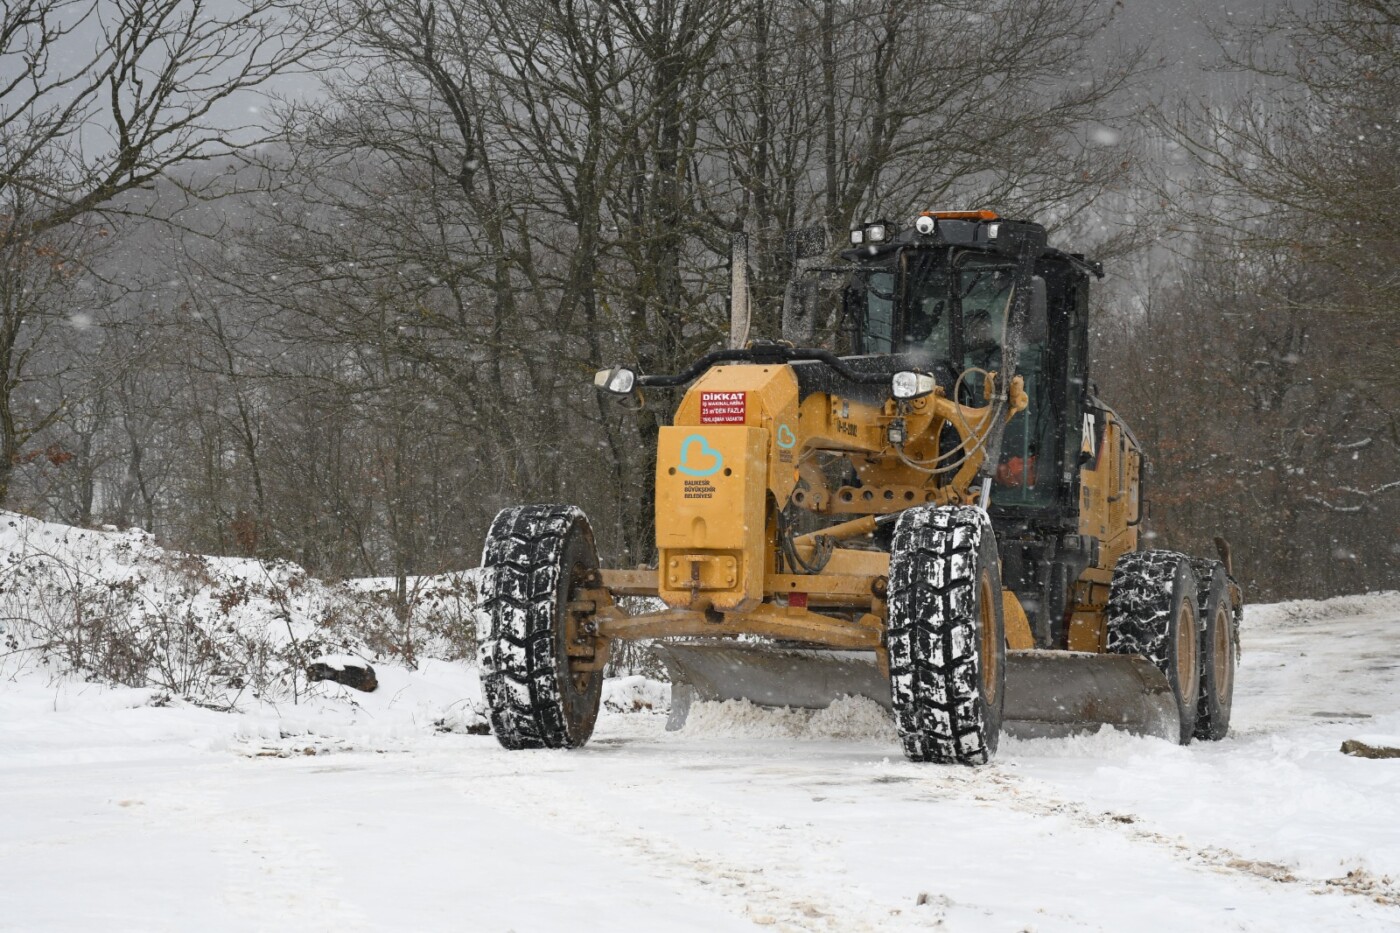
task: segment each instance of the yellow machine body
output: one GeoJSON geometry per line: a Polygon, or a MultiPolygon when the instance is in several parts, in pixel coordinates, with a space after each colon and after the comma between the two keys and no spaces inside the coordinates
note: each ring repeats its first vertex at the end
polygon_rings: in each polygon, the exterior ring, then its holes
{"type": "MultiPolygon", "coordinates": [[[[835,541],[861,538],[874,530],[874,518],[920,504],[967,504],[978,499],[971,482],[982,462],[976,439],[987,429],[990,408],[958,405],[937,390],[925,398],[874,405],[818,391],[799,402],[798,380],[790,365],[739,364],[712,367],[688,389],[671,424],[660,430],[656,471],[657,570],[604,573],[614,591],[659,596],[673,611],[626,620],[627,637],[692,635],[772,630],[764,624],[781,617],[785,637],[833,647],[866,647],[878,650],[888,553],[859,547],[835,547],[818,574],[778,571],[777,512],[793,502],[814,513],[864,516],[797,539],[796,546],[804,554],[815,552],[819,536],[835,541]],[[889,423],[902,417],[911,438],[904,448],[910,456],[932,457],[944,426],[954,426],[971,452],[952,472],[936,477],[901,463],[888,441],[889,423]],[[861,485],[831,487],[817,466],[818,452],[851,458],[861,485]],[[819,607],[845,614],[837,618],[813,610],[819,607]]],[[[1008,639],[1014,649],[1034,646],[1025,615],[1010,590],[1005,592],[1008,639]]],[[[1026,402],[1018,381],[1011,386],[1011,418],[1026,402]]]]}
{"type": "Polygon", "coordinates": [[[1141,478],[1142,458],[1141,449],[1123,422],[1111,410],[1105,409],[1097,415],[1103,423],[1085,431],[1085,454],[1089,459],[1080,472],[1080,508],[1079,533],[1100,541],[1099,558],[1072,586],[1068,643],[1069,650],[1099,653],[1105,650],[1106,624],[1105,612],[1113,568],[1119,557],[1138,548],[1138,529],[1142,516],[1141,478]]]}
{"type": "Polygon", "coordinates": [[[689,426],[662,427],[658,446],[657,499],[658,593],[670,606],[691,607],[703,598],[715,609],[729,611],[754,609],[762,599],[767,560],[765,542],[769,433],[765,428],[736,425],[713,425],[702,431],[689,426]]]}
{"type": "MultiPolygon", "coordinates": [[[[712,367],[693,383],[659,437],[656,473],[656,570],[604,571],[600,603],[622,594],[660,596],[667,609],[630,616],[611,606],[601,612],[600,634],[609,638],[660,639],[652,648],[675,679],[672,725],[683,724],[692,698],[741,698],[774,705],[822,706],[842,692],[887,698],[888,659],[884,640],[889,553],[861,543],[875,531],[878,519],[917,504],[974,504],[991,408],[956,404],[940,388],[923,398],[872,404],[821,391],[799,399],[799,381],[790,365],[733,364],[712,367]],[[792,505],[836,521],[793,542],[800,555],[810,558],[825,544],[827,557],[815,574],[780,566],[779,513],[792,505]],[[950,426],[968,455],[950,459],[954,468],[935,474],[908,465],[938,456],[938,440],[950,426]],[[853,468],[845,483],[830,481],[820,462],[823,457],[847,458],[853,468]],[[873,664],[830,652],[774,647],[785,645],[869,651],[873,664]],[[908,437],[900,457],[888,439],[893,420],[902,418],[908,437]],[[769,646],[732,640],[732,636],[763,636],[769,646]]],[[[1011,588],[1001,591],[1008,670],[1008,719],[1025,735],[1058,734],[1101,721],[1150,734],[1168,734],[1174,725],[1163,713],[1167,699],[1161,679],[1143,659],[1104,657],[1108,585],[1117,556],[1135,549],[1141,512],[1141,452],[1124,424],[1104,408],[1084,424],[1079,534],[1101,541],[1096,559],[1071,586],[1067,651],[1039,650],[1025,609],[1011,588]]],[[[1018,377],[1009,388],[1008,422],[1028,403],[1018,377]]]]}

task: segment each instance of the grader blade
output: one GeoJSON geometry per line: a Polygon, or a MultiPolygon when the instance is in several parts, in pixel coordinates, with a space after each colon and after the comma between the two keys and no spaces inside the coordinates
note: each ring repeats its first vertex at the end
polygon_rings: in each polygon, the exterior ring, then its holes
{"type": "MultiPolygon", "coordinates": [[[[1019,738],[1061,737],[1095,730],[1104,725],[1175,742],[1179,737],[1179,719],[1170,686],[1159,670],[1144,658],[1055,651],[1008,651],[1006,693],[1002,727],[1006,733],[1019,738]]],[[[891,702],[889,683],[870,652],[794,648],[756,642],[714,641],[652,644],[652,649],[672,680],[672,701],[667,730],[682,729],[693,703],[744,699],[760,706],[817,709],[828,707],[839,696],[864,696],[889,709],[891,702]]]]}
{"type": "Polygon", "coordinates": [[[793,648],[757,642],[655,642],[650,648],[666,669],[672,684],[671,710],[666,729],[674,731],[683,727],[693,702],[714,702],[743,699],[760,706],[817,709],[827,708],[838,696],[865,696],[889,708],[890,694],[888,681],[877,666],[873,652],[793,648]]]}
{"type": "Polygon", "coordinates": [[[1106,724],[1133,734],[1163,738],[1174,743],[1180,740],[1180,720],[1176,701],[1165,675],[1146,658],[1135,656],[1035,650],[1008,652],[1003,729],[1017,738],[1061,737],[1094,730],[1106,724]]]}

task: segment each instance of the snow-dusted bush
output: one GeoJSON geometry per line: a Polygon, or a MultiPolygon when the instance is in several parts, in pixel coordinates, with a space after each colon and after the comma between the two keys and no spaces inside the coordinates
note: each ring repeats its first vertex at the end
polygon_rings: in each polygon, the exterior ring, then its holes
{"type": "Polygon", "coordinates": [[[343,586],[355,596],[344,605],[345,615],[333,621],[336,628],[356,634],[374,653],[402,658],[412,666],[420,656],[449,660],[472,660],[476,657],[479,605],[478,571],[468,570],[431,576],[409,578],[401,601],[396,593],[394,580],[390,578],[365,578],[348,581],[343,586]]]}
{"type": "Polygon", "coordinates": [[[411,591],[407,611],[401,610],[391,593],[364,581],[332,585],[313,579],[289,562],[196,556],[165,550],[143,532],[95,531],[45,523],[11,513],[0,513],[0,677],[38,668],[114,684],[156,688],[200,703],[228,707],[253,696],[275,701],[298,700],[308,687],[304,672],[307,662],[328,651],[394,659],[412,667],[424,652],[451,659],[471,656],[476,645],[472,611],[475,588],[469,574],[425,579],[411,591]]]}
{"type": "MultiPolygon", "coordinates": [[[[147,532],[80,529],[0,511],[0,679],[37,670],[111,684],[152,689],[207,705],[228,709],[255,699],[298,702],[310,688],[306,666],[326,653],[348,654],[414,669],[429,659],[474,664],[480,627],[479,576],[475,570],[409,579],[401,591],[392,579],[360,579],[327,584],[289,562],[193,555],[161,548],[147,532]]],[[[615,643],[607,674],[654,682],[665,674],[643,643],[615,643]]],[[[667,697],[648,694],[613,698],[616,711],[665,707],[667,697]]],[[[634,612],[654,608],[654,601],[626,599],[625,607],[634,612]]]]}

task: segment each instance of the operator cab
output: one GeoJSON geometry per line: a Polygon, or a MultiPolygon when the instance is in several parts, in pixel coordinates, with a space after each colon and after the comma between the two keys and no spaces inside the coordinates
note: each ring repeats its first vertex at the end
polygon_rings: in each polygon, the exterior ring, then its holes
{"type": "Polygon", "coordinates": [[[1085,393],[1088,275],[1102,275],[1097,264],[1044,246],[1043,227],[1005,220],[989,211],[922,214],[914,227],[898,232],[890,223],[869,224],[852,234],[853,247],[841,255],[858,266],[844,289],[845,342],[856,355],[897,355],[934,374],[946,392],[965,404],[982,406],[987,373],[1004,371],[1002,356],[1009,331],[1017,280],[1030,267],[1029,292],[1015,372],[1023,378],[1030,405],[1007,424],[992,489],[992,508],[1003,515],[1072,526],[1077,509],[1080,430],[1085,393]],[[1028,267],[1020,261],[1029,247],[1033,261],[1028,267]]]}

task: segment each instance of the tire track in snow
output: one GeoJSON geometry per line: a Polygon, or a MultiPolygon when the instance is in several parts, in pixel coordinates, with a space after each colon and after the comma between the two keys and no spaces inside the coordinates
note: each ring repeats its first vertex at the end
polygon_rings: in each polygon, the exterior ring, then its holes
{"type": "Polygon", "coordinates": [[[143,800],[142,816],[163,828],[199,838],[227,865],[229,873],[222,894],[224,903],[247,921],[250,930],[367,930],[363,918],[344,895],[344,884],[327,852],[311,840],[293,834],[268,815],[272,807],[285,805],[286,800],[263,806],[224,806],[224,788],[211,782],[199,787],[189,787],[148,796],[143,800]]]}
{"type": "Polygon", "coordinates": [[[831,931],[835,933],[919,929],[939,925],[945,905],[931,903],[914,915],[877,901],[852,883],[843,883],[837,898],[788,876],[790,866],[807,868],[828,860],[804,838],[802,851],[773,842],[780,824],[768,823],[755,827],[756,815],[749,811],[729,815],[712,800],[703,800],[671,785],[665,788],[669,816],[717,821],[736,843],[729,851],[707,850],[631,820],[622,825],[616,811],[603,813],[594,805],[570,806],[578,791],[567,780],[576,771],[561,768],[546,771],[523,769],[485,773],[472,771],[470,790],[461,790],[473,800],[556,832],[563,828],[603,850],[608,849],[648,872],[680,883],[688,893],[697,894],[749,923],[786,931],[831,931]]]}
{"type": "Polygon", "coordinates": [[[1346,895],[1364,898],[1382,906],[1400,907],[1400,884],[1387,876],[1377,876],[1362,869],[1351,870],[1345,875],[1323,879],[1302,878],[1282,863],[1246,857],[1223,846],[1209,845],[1194,846],[1177,837],[1149,828],[1138,814],[1097,811],[1085,805],[1061,798],[1049,791],[1035,786],[1038,782],[993,767],[988,779],[1008,792],[997,795],[977,791],[968,795],[971,799],[1006,806],[1010,809],[1038,815],[1059,815],[1087,829],[1112,832],[1152,846],[1183,862],[1225,874],[1244,877],[1256,882],[1270,882],[1306,890],[1314,894],[1346,895]]]}

